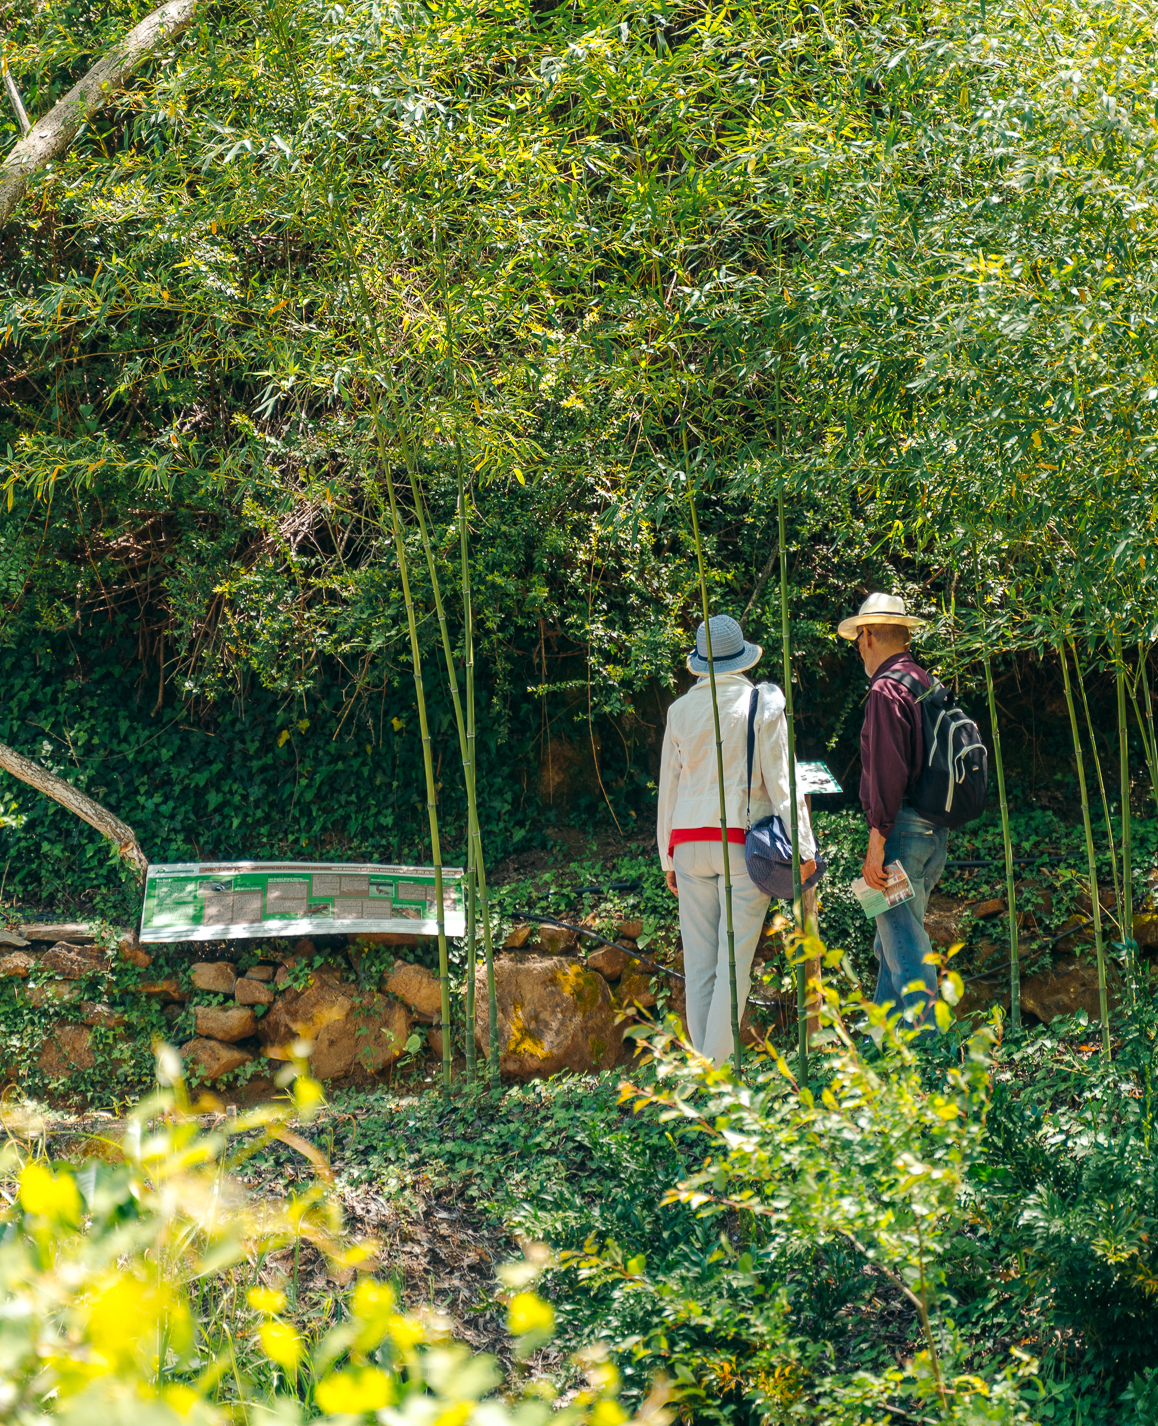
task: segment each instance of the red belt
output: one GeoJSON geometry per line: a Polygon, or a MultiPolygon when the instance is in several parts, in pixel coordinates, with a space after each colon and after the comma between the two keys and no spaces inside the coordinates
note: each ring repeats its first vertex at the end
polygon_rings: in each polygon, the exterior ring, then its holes
{"type": "MultiPolygon", "coordinates": [[[[675,846],[683,843],[694,842],[712,842],[719,843],[721,839],[721,831],[718,825],[714,827],[686,828],[673,829],[670,837],[668,852],[670,857],[675,846]]],[[[743,845],[747,839],[745,831],[737,827],[729,827],[727,839],[729,843],[743,845]]]]}

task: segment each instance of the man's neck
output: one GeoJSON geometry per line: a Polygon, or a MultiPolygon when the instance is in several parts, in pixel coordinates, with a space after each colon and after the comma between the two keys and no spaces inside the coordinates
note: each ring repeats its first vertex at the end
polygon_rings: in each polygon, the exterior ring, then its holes
{"type": "Polygon", "coordinates": [[[888,652],[880,660],[868,673],[871,681],[879,673],[887,669],[892,663],[904,659],[911,659],[912,655],[911,646],[888,652]]]}

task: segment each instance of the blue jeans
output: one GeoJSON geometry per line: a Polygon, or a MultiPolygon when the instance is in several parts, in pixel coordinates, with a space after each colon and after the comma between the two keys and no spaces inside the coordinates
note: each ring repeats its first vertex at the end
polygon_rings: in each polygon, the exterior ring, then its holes
{"type": "Polygon", "coordinates": [[[874,949],[880,968],[874,1002],[913,1010],[912,1023],[919,1028],[928,1019],[937,994],[937,967],[924,961],[933,948],[923,923],[929,898],[941,875],[947,858],[948,831],[920,817],[909,805],[903,803],[895,824],[885,841],[884,864],[900,860],[916,893],[912,899],[877,916],[874,949]],[[905,987],[921,981],[921,988],[905,992],[905,987]]]}

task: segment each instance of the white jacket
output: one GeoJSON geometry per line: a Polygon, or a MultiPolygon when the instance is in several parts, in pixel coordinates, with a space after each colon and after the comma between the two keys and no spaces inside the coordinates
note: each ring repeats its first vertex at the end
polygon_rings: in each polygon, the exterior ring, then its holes
{"type": "MultiPolygon", "coordinates": [[[[657,835],[661,863],[665,871],[673,868],[669,847],[673,829],[711,827],[719,829],[720,816],[714,722],[709,678],[705,677],[669,707],[661,758],[657,835]]],[[[756,715],[750,810],[751,824],[775,812],[790,832],[791,823],[785,698],[775,685],[763,685],[756,715]]],[[[751,682],[743,673],[717,675],[716,684],[723,754],[727,825],[743,831],[747,824],[747,723],[751,682]]],[[[816,852],[804,794],[798,792],[798,830],[802,863],[813,858],[816,852]]]]}

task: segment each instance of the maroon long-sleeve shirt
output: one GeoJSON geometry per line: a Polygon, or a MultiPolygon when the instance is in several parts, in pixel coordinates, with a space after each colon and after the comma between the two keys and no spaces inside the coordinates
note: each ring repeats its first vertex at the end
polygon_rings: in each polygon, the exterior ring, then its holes
{"type": "Polygon", "coordinates": [[[931,678],[906,651],[891,656],[880,665],[871,682],[861,734],[861,762],[860,796],[868,824],[887,837],[895,822],[906,792],[918,778],[924,749],[921,714],[913,694],[901,684],[882,675],[891,669],[910,674],[926,689],[931,685],[931,678]]]}

